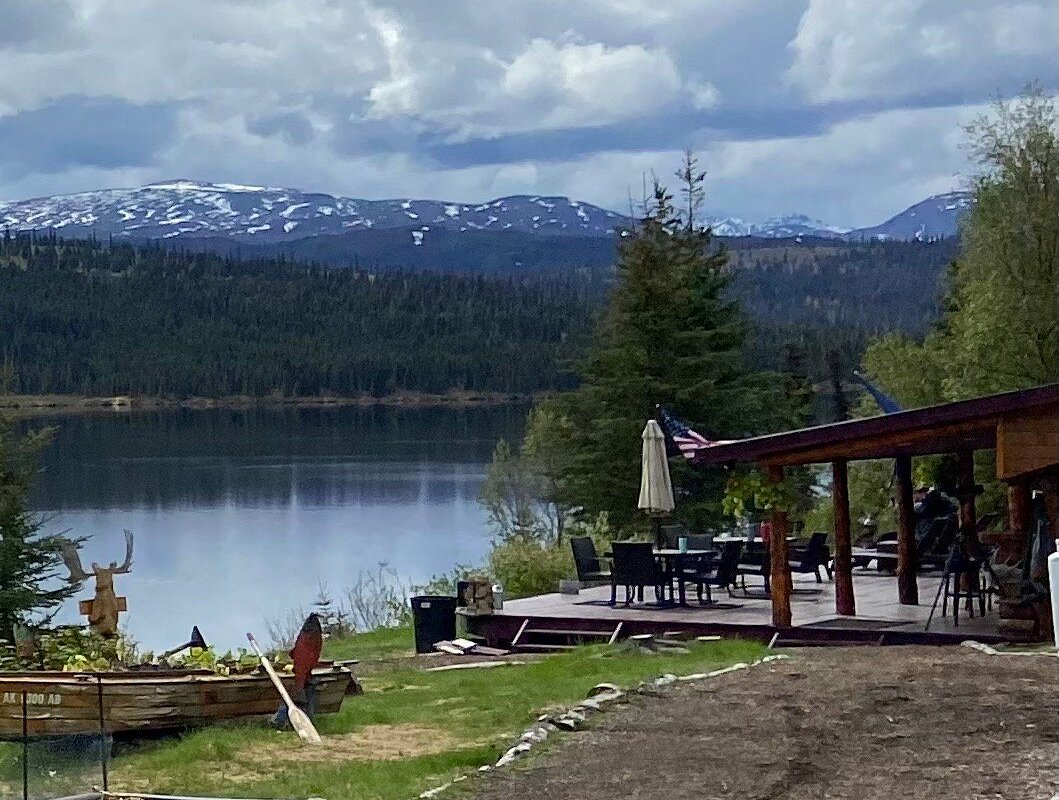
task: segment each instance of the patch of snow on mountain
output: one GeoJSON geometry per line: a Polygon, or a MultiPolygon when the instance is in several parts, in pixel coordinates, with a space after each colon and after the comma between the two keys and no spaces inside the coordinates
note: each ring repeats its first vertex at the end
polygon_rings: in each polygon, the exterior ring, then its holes
{"type": "Polygon", "coordinates": [[[283,217],[288,218],[296,211],[301,208],[305,208],[309,205],[306,201],[302,203],[297,203],[287,206],[279,215],[283,217]]]}

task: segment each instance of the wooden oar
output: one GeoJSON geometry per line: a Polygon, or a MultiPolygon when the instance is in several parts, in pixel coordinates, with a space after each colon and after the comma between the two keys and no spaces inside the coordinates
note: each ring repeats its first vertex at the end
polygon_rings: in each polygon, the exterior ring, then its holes
{"type": "Polygon", "coordinates": [[[247,637],[260,662],[286,705],[290,723],[302,740],[309,743],[318,744],[322,742],[321,738],[307,715],[293,703],[287,691],[270,663],[260,649],[252,634],[248,632],[247,637]]]}

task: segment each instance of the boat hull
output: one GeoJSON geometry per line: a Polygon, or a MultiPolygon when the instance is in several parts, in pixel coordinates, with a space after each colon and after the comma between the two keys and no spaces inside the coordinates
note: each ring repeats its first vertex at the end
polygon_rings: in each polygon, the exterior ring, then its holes
{"type": "MultiPolygon", "coordinates": [[[[100,693],[101,691],[105,733],[110,734],[130,734],[189,727],[222,720],[274,713],[280,704],[278,694],[266,675],[261,674],[222,676],[205,673],[43,673],[0,673],[0,738],[20,738],[23,734],[22,694],[26,693],[26,733],[32,737],[100,733],[100,693]]],[[[314,669],[315,713],[336,713],[354,680],[348,668],[314,669]]],[[[293,686],[293,676],[284,674],[281,678],[289,691],[293,686]]]]}

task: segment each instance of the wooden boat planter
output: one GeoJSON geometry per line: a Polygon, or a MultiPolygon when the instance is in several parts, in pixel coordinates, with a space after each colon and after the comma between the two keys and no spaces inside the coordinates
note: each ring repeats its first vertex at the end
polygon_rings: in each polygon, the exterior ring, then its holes
{"type": "MultiPolygon", "coordinates": [[[[227,719],[272,714],[281,704],[275,688],[264,673],[223,676],[204,671],[142,671],[85,673],[45,672],[0,672],[0,739],[17,739],[23,736],[23,691],[26,695],[26,733],[32,737],[41,737],[99,733],[101,697],[104,729],[107,734],[133,734],[190,727],[227,719]]],[[[315,687],[315,713],[339,712],[344,697],[360,690],[349,668],[341,664],[314,668],[311,679],[315,687]]],[[[293,687],[293,675],[280,676],[289,690],[293,687]]]]}

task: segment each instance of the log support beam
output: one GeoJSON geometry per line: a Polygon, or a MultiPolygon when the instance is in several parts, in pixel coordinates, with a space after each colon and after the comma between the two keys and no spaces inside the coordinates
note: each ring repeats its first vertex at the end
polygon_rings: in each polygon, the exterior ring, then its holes
{"type": "Polygon", "coordinates": [[[911,456],[901,455],[895,459],[895,468],[897,491],[898,558],[897,573],[899,600],[901,604],[918,605],[918,590],[917,577],[918,569],[916,549],[911,456]]]}
{"type": "MultiPolygon", "coordinates": [[[[1029,531],[1032,514],[1030,485],[1028,479],[1020,478],[1014,480],[1008,487],[1007,497],[1008,507],[1008,529],[1012,535],[1020,537],[1023,541],[1029,531]]],[[[1020,558],[1023,551],[1019,551],[1020,558]]]]}
{"type": "Polygon", "coordinates": [[[976,497],[978,493],[978,488],[975,483],[974,468],[974,452],[969,450],[961,450],[957,455],[959,512],[960,530],[966,545],[972,553],[978,551],[976,497]]]}
{"type": "MultiPolygon", "coordinates": [[[[777,628],[790,628],[792,623],[791,600],[792,580],[789,565],[789,555],[787,537],[789,533],[789,523],[786,509],[775,507],[772,511],[772,531],[769,544],[771,595],[773,626],[777,628]]],[[[768,466],[768,479],[775,484],[782,484],[784,480],[784,468],[777,466],[768,466]]]]}
{"type": "Polygon", "coordinates": [[[834,562],[833,567],[836,597],[836,614],[855,617],[855,602],[852,575],[852,546],[847,463],[841,460],[833,463],[834,545],[834,562]]]}

